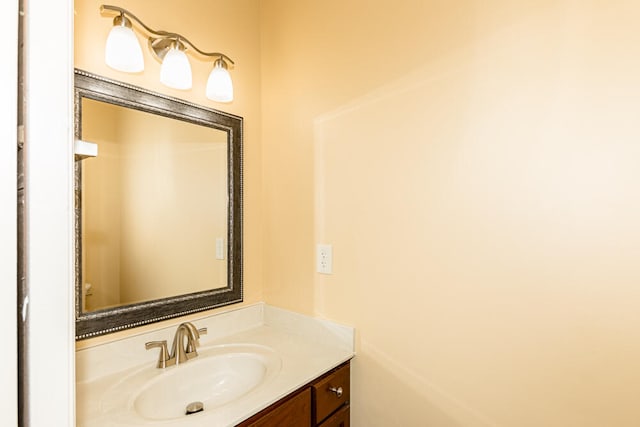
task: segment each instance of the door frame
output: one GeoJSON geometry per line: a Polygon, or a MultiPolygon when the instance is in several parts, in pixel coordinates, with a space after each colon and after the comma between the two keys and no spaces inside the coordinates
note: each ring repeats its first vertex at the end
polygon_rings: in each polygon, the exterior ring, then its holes
{"type": "Polygon", "coordinates": [[[3,332],[3,350],[0,354],[0,390],[3,397],[0,401],[0,409],[2,425],[17,425],[18,416],[17,397],[18,392],[17,355],[17,148],[17,126],[18,18],[18,0],[5,0],[0,3],[0,39],[4,41],[3,77],[0,81],[0,91],[3,95],[0,99],[0,237],[0,273],[0,322],[3,332]]]}
{"type": "Polygon", "coordinates": [[[75,321],[74,317],[73,158],[73,0],[30,0],[25,3],[24,20],[25,106],[25,177],[26,213],[25,217],[27,294],[29,298],[26,326],[27,340],[26,397],[28,427],[63,426],[73,427],[75,423],[75,321]]]}

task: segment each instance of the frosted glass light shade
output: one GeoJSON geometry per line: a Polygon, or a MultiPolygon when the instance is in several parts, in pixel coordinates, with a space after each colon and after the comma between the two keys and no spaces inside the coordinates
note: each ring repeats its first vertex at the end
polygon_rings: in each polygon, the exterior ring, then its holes
{"type": "Polygon", "coordinates": [[[206,89],[206,97],[214,101],[221,102],[231,102],[233,99],[233,86],[231,77],[223,62],[219,58],[215,63],[214,67],[208,78],[206,89]]]}
{"type": "Polygon", "coordinates": [[[192,73],[189,61],[184,51],[174,47],[167,52],[163,60],[160,72],[160,81],[165,85],[172,88],[183,90],[191,89],[192,85],[192,73]]]}
{"type": "Polygon", "coordinates": [[[105,49],[105,61],[108,66],[116,70],[131,73],[140,72],[144,70],[144,61],[142,51],[139,43],[132,29],[122,25],[114,25],[108,36],[105,49]]]}

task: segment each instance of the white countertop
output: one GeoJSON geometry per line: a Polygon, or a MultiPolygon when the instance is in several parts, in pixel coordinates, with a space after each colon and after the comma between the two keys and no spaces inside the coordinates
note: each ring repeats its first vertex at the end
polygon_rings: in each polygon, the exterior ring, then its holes
{"type": "MultiPolygon", "coordinates": [[[[221,407],[176,420],[161,421],[147,420],[137,416],[118,421],[101,409],[100,402],[105,393],[127,375],[149,365],[155,366],[158,350],[144,351],[144,341],[166,339],[170,345],[174,328],[169,328],[78,351],[76,359],[77,369],[77,427],[154,426],[191,427],[202,426],[231,427],[246,419],[333,368],[354,357],[354,329],[262,304],[257,305],[193,321],[198,328],[207,327],[209,332],[200,339],[202,348],[226,344],[244,344],[261,345],[274,349],[281,361],[281,369],[273,378],[244,396],[221,407]]],[[[166,369],[179,369],[179,366],[166,369]]]]}

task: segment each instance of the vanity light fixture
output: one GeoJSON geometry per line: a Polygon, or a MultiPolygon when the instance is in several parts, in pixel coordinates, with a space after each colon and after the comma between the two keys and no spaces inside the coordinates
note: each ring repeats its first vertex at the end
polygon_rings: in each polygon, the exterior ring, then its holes
{"type": "Polygon", "coordinates": [[[192,77],[191,66],[185,52],[184,45],[178,40],[173,42],[172,47],[166,53],[162,62],[160,73],[160,81],[165,85],[172,88],[184,90],[192,89],[192,77]]]}
{"type": "Polygon", "coordinates": [[[143,54],[140,46],[132,29],[131,21],[123,15],[119,15],[114,18],[114,25],[111,30],[107,39],[105,50],[105,61],[108,66],[117,70],[133,73],[144,71],[144,65],[143,54]]]}
{"type": "Polygon", "coordinates": [[[113,22],[113,27],[108,37],[105,52],[105,61],[108,66],[119,71],[134,73],[144,71],[144,63],[142,51],[133,29],[132,20],[136,23],[135,29],[141,32],[147,36],[148,46],[153,56],[161,62],[160,81],[165,85],[172,88],[184,90],[192,89],[192,72],[187,53],[199,58],[214,59],[213,68],[208,79],[206,89],[206,97],[216,102],[231,102],[233,98],[233,84],[228,70],[234,63],[229,57],[222,53],[216,52],[204,52],[183,36],[177,33],[160,30],[156,31],[147,26],[138,18],[127,10],[117,6],[101,5],[100,9],[101,13],[117,12],[113,22]]]}

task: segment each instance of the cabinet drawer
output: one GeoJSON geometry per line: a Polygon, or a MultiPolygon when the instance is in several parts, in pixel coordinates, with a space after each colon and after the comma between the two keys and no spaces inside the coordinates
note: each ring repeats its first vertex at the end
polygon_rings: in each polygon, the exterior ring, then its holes
{"type": "Polygon", "coordinates": [[[331,416],[320,424],[319,427],[350,427],[350,406],[346,405],[333,415],[331,416]]]}
{"type": "Polygon", "coordinates": [[[273,405],[257,415],[239,425],[238,427],[308,427],[311,423],[311,393],[310,388],[307,388],[293,398],[287,398],[273,405]]]}
{"type": "Polygon", "coordinates": [[[350,400],[350,371],[348,364],[329,374],[312,385],[315,402],[315,423],[321,422],[337,409],[350,400]]]}

